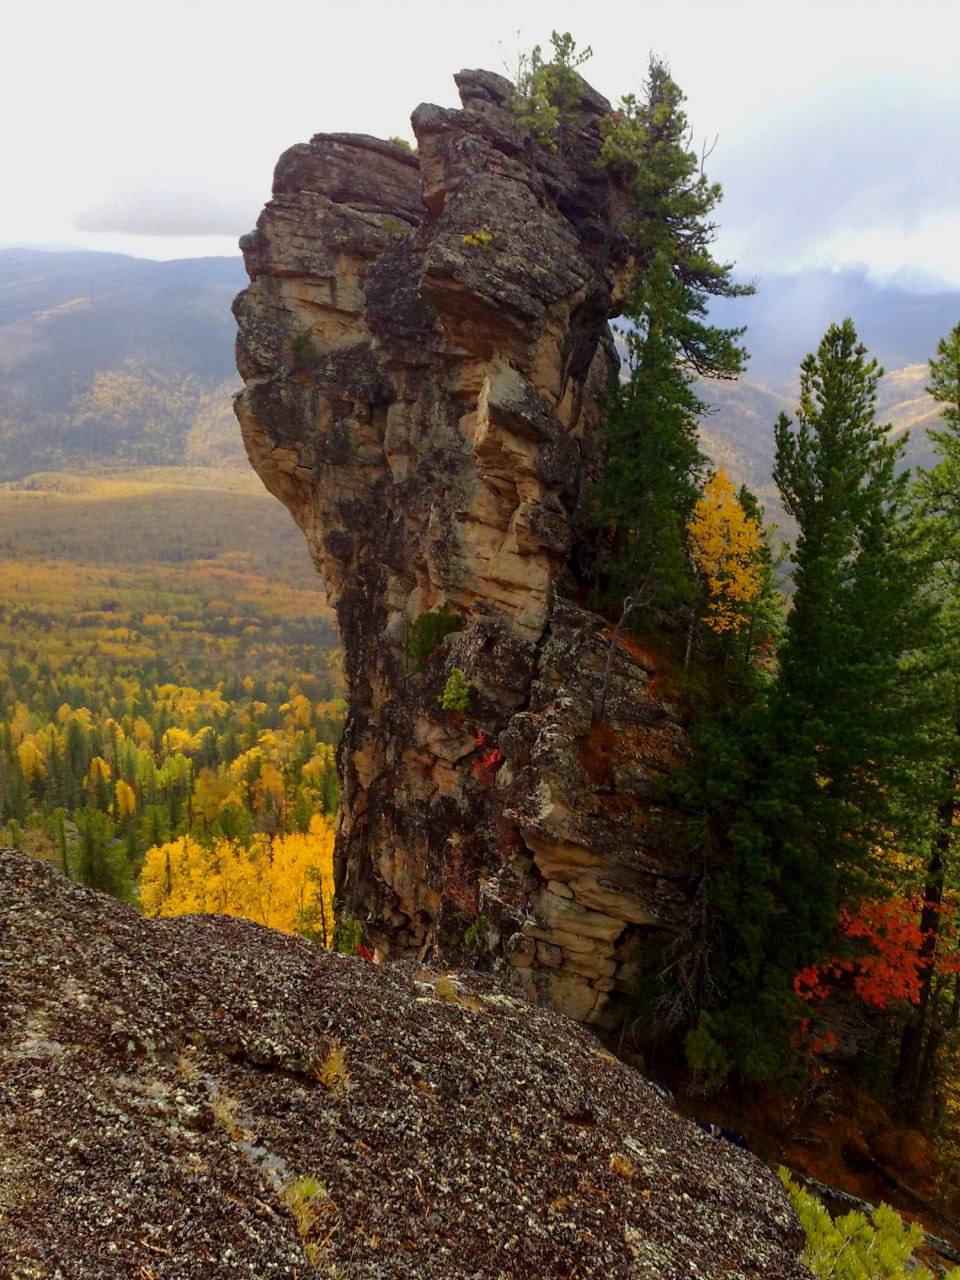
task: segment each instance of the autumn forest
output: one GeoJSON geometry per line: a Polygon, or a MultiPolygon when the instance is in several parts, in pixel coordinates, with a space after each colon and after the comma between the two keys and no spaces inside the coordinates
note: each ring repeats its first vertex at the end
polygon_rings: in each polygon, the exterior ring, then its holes
{"type": "Polygon", "coordinates": [[[98,478],[50,473],[0,489],[0,581],[0,836],[9,843],[56,862],[70,878],[140,904],[148,915],[210,910],[237,914],[332,945],[332,818],[338,805],[334,753],[344,710],[331,621],[320,594],[289,581],[287,530],[244,474],[153,471],[115,472],[98,478]],[[208,546],[204,521],[224,531],[248,521],[259,514],[260,541],[235,533],[229,551],[208,546]],[[60,544],[68,528],[72,559],[60,544]]]}

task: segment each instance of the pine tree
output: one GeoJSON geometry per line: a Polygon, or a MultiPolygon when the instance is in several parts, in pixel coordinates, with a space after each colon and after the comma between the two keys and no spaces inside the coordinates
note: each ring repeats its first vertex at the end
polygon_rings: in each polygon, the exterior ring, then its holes
{"type": "Polygon", "coordinates": [[[707,870],[716,941],[714,1006],[700,1026],[699,1050],[707,1031],[748,1075],[779,1070],[774,1033],[789,1019],[795,973],[831,951],[841,907],[879,893],[883,853],[910,849],[924,805],[923,787],[929,720],[926,673],[913,657],[929,642],[937,615],[926,593],[930,565],[905,524],[906,476],[896,474],[900,451],[873,417],[879,368],[859,343],[851,321],[830,327],[817,352],[803,361],[797,422],[782,416],[776,427],[776,475],[785,507],[799,528],[793,571],[795,589],[776,677],[767,697],[713,728],[708,757],[692,799],[716,837],[707,870]]]}
{"type": "Polygon", "coordinates": [[[602,569],[616,597],[639,591],[646,603],[669,608],[693,596],[694,578],[686,546],[686,529],[698,498],[705,459],[699,448],[697,420],[704,407],[694,390],[692,375],[683,367],[679,345],[666,320],[669,308],[663,299],[680,292],[664,257],[654,261],[646,278],[638,278],[629,311],[636,327],[626,332],[631,376],[611,389],[603,431],[604,466],[592,496],[592,516],[609,542],[602,569]]]}
{"type": "Polygon", "coordinates": [[[528,130],[536,142],[554,151],[563,149],[564,135],[570,124],[583,93],[583,81],[576,70],[593,55],[589,46],[579,52],[571,33],[551,33],[552,58],[545,62],[541,45],[535,46],[531,52],[520,56],[516,78],[516,92],[513,105],[519,123],[528,130]]]}
{"type": "Polygon", "coordinates": [[[943,713],[940,729],[941,756],[935,794],[935,822],[926,859],[919,926],[922,938],[919,999],[902,1032],[896,1082],[899,1103],[906,1118],[916,1123],[928,1102],[941,1028],[935,1014],[935,973],[941,947],[941,912],[949,874],[955,870],[955,833],[960,775],[960,667],[955,658],[960,637],[960,323],[938,345],[936,356],[930,360],[929,394],[939,403],[944,429],[929,432],[940,460],[931,470],[919,473],[915,487],[918,519],[935,557],[935,587],[944,606],[940,621],[939,648],[945,662],[936,675],[935,694],[943,713]]]}
{"type": "Polygon", "coordinates": [[[592,516],[606,542],[603,570],[615,598],[634,593],[641,603],[669,608],[691,600],[696,589],[686,542],[687,527],[700,490],[705,460],[699,448],[697,420],[705,407],[694,389],[695,376],[729,378],[740,373],[745,356],[738,340],[743,331],[706,324],[708,298],[752,293],[752,288],[731,282],[732,265],[716,262],[709,251],[716,225],[709,218],[721,196],[721,188],[704,178],[699,157],[691,150],[683,96],[663,63],[652,58],[642,99],[626,97],[607,122],[602,161],[625,178],[631,204],[628,232],[638,268],[624,314],[632,324],[626,335],[630,376],[611,390],[602,443],[602,472],[592,495],[592,516]]]}
{"type": "Polygon", "coordinates": [[[900,765],[909,753],[905,719],[918,692],[906,677],[902,659],[921,644],[931,620],[923,600],[927,566],[910,541],[905,520],[908,477],[896,471],[903,444],[889,444],[886,427],[875,422],[876,386],[882,372],[859,343],[851,320],[830,327],[815,356],[808,356],[802,365],[800,405],[795,426],[782,414],[776,428],[777,460],[774,473],[786,508],[800,527],[795,556],[793,608],[788,619],[775,698],[783,757],[796,770],[795,786],[807,793],[804,842],[821,850],[817,875],[836,880],[836,893],[851,894],[876,842],[886,843],[894,816],[900,765]]]}
{"type": "Polygon", "coordinates": [[[723,196],[720,184],[710,182],[703,172],[703,158],[690,148],[691,132],[683,106],[686,98],[661,60],[651,56],[642,98],[625,96],[607,124],[601,161],[627,177],[631,215],[627,230],[637,261],[637,276],[642,283],[651,278],[658,259],[667,264],[678,290],[660,297],[685,365],[701,376],[731,378],[741,372],[746,355],[739,343],[743,329],[724,329],[705,323],[710,296],[736,297],[754,293],[753,286],[732,282],[733,264],[716,262],[710,251],[717,227],[710,217],[723,196]]]}

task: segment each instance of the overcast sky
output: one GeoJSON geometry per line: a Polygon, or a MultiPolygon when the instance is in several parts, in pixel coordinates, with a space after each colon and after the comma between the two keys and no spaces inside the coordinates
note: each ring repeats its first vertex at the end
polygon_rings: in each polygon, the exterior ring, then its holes
{"type": "Polygon", "coordinates": [[[4,67],[0,79],[4,188],[0,206],[0,243],[87,247],[161,258],[236,253],[236,237],[251,227],[269,193],[272,168],[280,151],[318,131],[343,130],[410,137],[409,113],[421,100],[456,106],[452,73],[463,66],[513,67],[520,49],[548,40],[551,27],[568,30],[595,54],[582,71],[611,99],[639,88],[650,50],[667,60],[688,98],[688,113],[698,138],[720,137],[707,171],[724,184],[719,247],[747,276],[811,266],[866,266],[875,274],[960,286],[960,0],[552,0],[551,4],[500,0],[338,0],[7,0],[4,9],[4,67]]]}

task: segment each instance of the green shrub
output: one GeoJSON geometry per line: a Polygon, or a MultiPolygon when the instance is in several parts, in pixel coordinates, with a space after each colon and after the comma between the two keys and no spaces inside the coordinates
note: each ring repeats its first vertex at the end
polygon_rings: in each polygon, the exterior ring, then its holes
{"type": "Polygon", "coordinates": [[[445,606],[439,610],[422,614],[416,620],[410,630],[407,644],[408,652],[417,671],[423,671],[431,655],[447,635],[463,629],[464,621],[459,615],[445,606]]]}
{"type": "MultiPolygon", "coordinates": [[[[918,1223],[907,1225],[891,1207],[882,1204],[874,1213],[872,1222],[862,1213],[852,1212],[833,1220],[819,1199],[794,1181],[787,1170],[780,1168],[779,1175],[803,1228],[806,1238],[803,1260],[816,1277],[826,1280],[933,1280],[932,1273],[913,1259],[913,1251],[922,1242],[924,1233],[918,1223]]],[[[953,1270],[945,1280],[960,1280],[960,1270],[953,1270]]]]}
{"type": "Polygon", "coordinates": [[[537,143],[556,152],[564,128],[572,120],[582,92],[582,81],[576,70],[593,55],[590,46],[579,52],[571,34],[551,31],[553,58],[545,62],[541,46],[535,46],[531,52],[521,56],[516,77],[513,109],[521,126],[529,130],[537,143]]]}
{"type": "Polygon", "coordinates": [[[316,362],[317,354],[313,346],[310,330],[304,330],[297,333],[291,343],[291,356],[292,368],[296,371],[302,371],[310,369],[316,362]]]}
{"type": "Polygon", "coordinates": [[[710,1028],[708,1015],[702,1015],[696,1027],[687,1034],[685,1042],[685,1053],[687,1061],[694,1074],[694,1085],[704,1094],[712,1093],[721,1087],[731,1071],[732,1064],[722,1045],[714,1036],[710,1028]]]}
{"type": "Polygon", "coordinates": [[[461,668],[455,666],[448,677],[442,694],[439,700],[441,707],[444,711],[464,713],[469,710],[472,689],[470,684],[461,668]]]}
{"type": "Polygon", "coordinates": [[[463,940],[465,945],[471,949],[479,949],[486,938],[489,931],[487,920],[481,913],[465,931],[463,940]]]}
{"type": "Polygon", "coordinates": [[[392,236],[399,237],[405,236],[411,229],[409,225],[402,221],[392,216],[386,216],[380,224],[383,230],[388,234],[392,236]]]}

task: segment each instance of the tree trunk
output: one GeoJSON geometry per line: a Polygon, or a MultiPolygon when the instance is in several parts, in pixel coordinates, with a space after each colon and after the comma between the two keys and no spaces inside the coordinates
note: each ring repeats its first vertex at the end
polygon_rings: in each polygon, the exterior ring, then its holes
{"type": "Polygon", "coordinates": [[[612,669],[618,640],[630,612],[641,605],[643,590],[638,595],[624,598],[620,617],[611,635],[601,691],[594,708],[594,721],[602,720],[612,674],[612,669]]]}
{"type": "Polygon", "coordinates": [[[953,827],[956,810],[956,770],[948,769],[949,793],[939,805],[937,830],[927,869],[920,923],[922,938],[919,956],[923,963],[920,973],[920,993],[916,1008],[903,1031],[896,1080],[896,1088],[906,1119],[915,1122],[923,1103],[923,1075],[929,1076],[929,1049],[924,1053],[924,1040],[932,1035],[930,1020],[932,987],[939,940],[940,918],[944,889],[945,871],[953,836],[953,827]]]}

